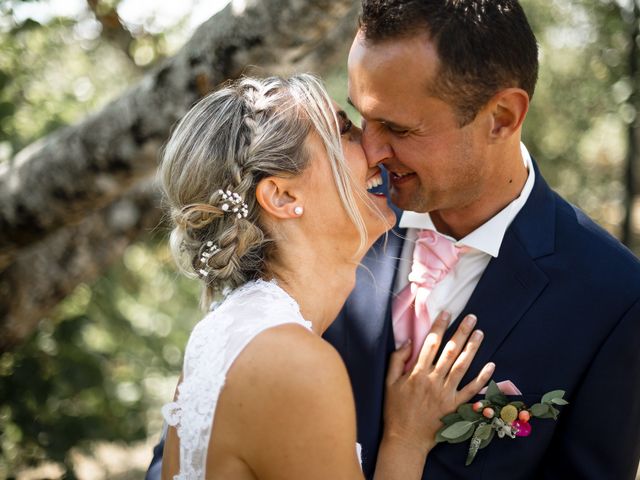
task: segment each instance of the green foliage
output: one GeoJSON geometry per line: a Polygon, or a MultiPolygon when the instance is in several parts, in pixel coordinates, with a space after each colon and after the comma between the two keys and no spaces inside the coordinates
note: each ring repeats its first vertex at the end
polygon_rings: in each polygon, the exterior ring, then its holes
{"type": "Polygon", "coordinates": [[[550,1],[522,0],[523,5],[533,25],[541,46],[541,68],[539,82],[524,129],[524,139],[552,186],[614,234],[618,234],[625,210],[624,199],[624,161],[627,150],[626,130],[636,113],[629,101],[631,91],[640,87],[629,79],[627,56],[630,46],[627,31],[629,27],[624,8],[615,0],[556,0],[550,1]]]}
{"type": "MultiPolygon", "coordinates": [[[[140,77],[144,69],[168,54],[170,49],[166,38],[171,32],[148,33],[138,29],[131,33],[131,45],[126,51],[101,36],[104,32],[98,21],[88,12],[80,13],[78,18],[54,17],[44,25],[30,19],[18,23],[13,14],[13,4],[22,2],[7,1],[0,3],[0,130],[0,163],[35,140],[59,128],[73,123],[104,106],[106,102],[115,97],[140,77]]],[[[101,7],[116,8],[119,1],[98,2],[98,11],[101,7]]],[[[35,4],[40,0],[30,0],[35,4]]]]}
{"type": "Polygon", "coordinates": [[[60,307],[54,315],[43,320],[39,329],[20,349],[0,356],[0,429],[3,433],[0,443],[0,479],[19,468],[45,459],[59,462],[71,470],[69,454],[72,448],[89,448],[94,440],[129,442],[147,438],[149,425],[153,434],[159,433],[161,424],[158,405],[171,399],[182,362],[182,349],[186,344],[189,331],[202,314],[198,309],[197,286],[193,281],[177,276],[166,245],[163,241],[160,245],[134,245],[128,249],[122,262],[90,288],[83,284],[60,307]]]}

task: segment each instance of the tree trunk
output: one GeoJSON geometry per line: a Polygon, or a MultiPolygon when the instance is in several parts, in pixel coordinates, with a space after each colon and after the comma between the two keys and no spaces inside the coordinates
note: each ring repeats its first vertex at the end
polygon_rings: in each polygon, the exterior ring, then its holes
{"type": "Polygon", "coordinates": [[[640,54],[640,48],[638,44],[640,40],[640,8],[637,0],[633,0],[633,12],[630,19],[629,50],[628,62],[629,70],[629,77],[632,89],[632,93],[628,101],[634,107],[636,114],[634,120],[628,125],[628,149],[626,163],[626,194],[625,203],[626,213],[623,223],[621,241],[630,248],[633,248],[634,232],[635,204],[639,189],[640,176],[638,172],[638,158],[640,154],[640,73],[638,67],[638,58],[640,54]]]}
{"type": "Polygon", "coordinates": [[[16,344],[37,327],[38,320],[81,282],[96,278],[127,246],[160,219],[156,194],[144,189],[136,189],[123,200],[139,217],[126,228],[115,228],[110,219],[120,203],[112,204],[156,171],[158,149],[167,138],[172,126],[196,100],[224,81],[248,72],[262,75],[309,71],[322,74],[333,68],[338,60],[345,61],[349,43],[354,33],[358,2],[333,2],[329,0],[237,0],[202,25],[178,54],[147,74],[142,81],[98,113],[75,125],[54,133],[21,151],[9,162],[0,167],[0,350],[16,344]]]}

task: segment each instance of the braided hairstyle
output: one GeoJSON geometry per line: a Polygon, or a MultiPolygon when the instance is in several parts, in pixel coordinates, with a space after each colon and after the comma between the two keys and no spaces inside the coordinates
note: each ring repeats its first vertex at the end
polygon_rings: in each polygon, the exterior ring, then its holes
{"type": "Polygon", "coordinates": [[[201,278],[204,283],[202,303],[204,308],[225,288],[235,288],[248,281],[267,276],[269,259],[277,247],[260,221],[260,209],[255,194],[257,183],[269,176],[297,176],[309,165],[310,157],[304,143],[311,132],[316,132],[324,143],[332,168],[334,180],[346,211],[360,233],[362,249],[366,242],[366,232],[362,218],[355,205],[353,183],[343,157],[337,120],[327,93],[318,79],[304,73],[286,79],[274,77],[264,79],[246,78],[230,83],[199,101],[178,123],[163,151],[160,170],[161,182],[174,226],[170,236],[170,246],[179,268],[188,276],[201,278]],[[237,194],[247,206],[243,215],[226,208],[223,196],[227,191],[237,194]],[[213,243],[217,248],[214,254],[210,254],[213,243]]]}

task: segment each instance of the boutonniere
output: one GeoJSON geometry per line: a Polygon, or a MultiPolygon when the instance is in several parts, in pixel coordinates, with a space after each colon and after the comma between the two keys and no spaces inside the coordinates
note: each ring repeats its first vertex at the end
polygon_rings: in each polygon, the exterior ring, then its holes
{"type": "Polygon", "coordinates": [[[461,443],[471,439],[466,464],[467,466],[471,464],[479,451],[489,445],[496,435],[500,438],[507,438],[528,437],[532,432],[531,419],[536,418],[557,420],[560,411],[555,407],[569,404],[564,398],[565,392],[561,390],[552,391],[544,395],[539,402],[530,407],[519,401],[509,401],[506,395],[502,393],[495,382],[491,381],[487,389],[484,400],[473,403],[462,404],[457,411],[442,418],[443,426],[437,433],[436,439],[437,443],[447,442],[453,444],[461,443]]]}

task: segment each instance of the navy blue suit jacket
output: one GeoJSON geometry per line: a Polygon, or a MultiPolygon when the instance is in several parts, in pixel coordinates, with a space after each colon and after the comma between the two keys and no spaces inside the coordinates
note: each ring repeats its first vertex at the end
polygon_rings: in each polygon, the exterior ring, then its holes
{"type": "MultiPolygon", "coordinates": [[[[497,364],[494,380],[511,379],[523,393],[523,401],[529,405],[538,401],[543,393],[562,388],[570,404],[563,407],[558,421],[533,419],[530,438],[497,439],[479,453],[472,466],[464,467],[468,445],[438,445],[429,455],[424,476],[428,480],[472,479],[477,480],[561,479],[634,480],[640,454],[640,263],[628,250],[579,211],[550,190],[538,171],[531,197],[506,232],[498,258],[492,259],[457,323],[466,313],[474,313],[486,337],[463,383],[468,382],[490,360],[497,364]]],[[[350,374],[356,402],[359,441],[363,447],[363,467],[367,478],[372,478],[381,434],[385,376],[389,357],[394,347],[390,313],[390,301],[405,232],[396,229],[372,247],[359,269],[356,287],[339,316],[324,336],[341,353],[350,374]]],[[[159,479],[161,448],[157,447],[147,479],[159,479]]]]}
{"type": "MultiPolygon", "coordinates": [[[[478,327],[486,333],[484,341],[463,383],[474,377],[488,360],[497,364],[494,380],[512,380],[523,393],[522,400],[529,405],[538,402],[543,394],[554,389],[566,389],[569,405],[563,407],[558,421],[533,419],[530,438],[496,439],[478,455],[472,466],[465,467],[468,444],[439,444],[428,457],[424,478],[429,480],[478,479],[595,479],[634,480],[640,455],[640,262],[620,243],[552,191],[536,169],[537,177],[531,196],[506,233],[498,257],[492,259],[456,324],[469,312],[478,315],[478,327]]],[[[349,371],[356,401],[358,440],[363,446],[365,475],[371,479],[382,431],[382,410],[387,363],[394,346],[390,314],[390,301],[402,245],[402,230],[395,230],[386,240],[380,239],[366,257],[358,274],[357,286],[325,337],[340,351],[349,371]]]]}

